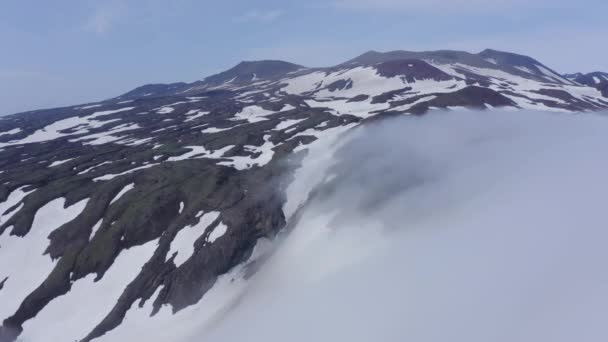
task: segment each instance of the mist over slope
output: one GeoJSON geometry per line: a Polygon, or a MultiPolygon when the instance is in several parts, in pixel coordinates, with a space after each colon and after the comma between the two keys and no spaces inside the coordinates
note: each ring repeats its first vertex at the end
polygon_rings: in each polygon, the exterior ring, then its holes
{"type": "Polygon", "coordinates": [[[561,115],[532,112],[485,112],[436,113],[420,118],[400,117],[359,128],[334,156],[328,175],[317,180],[321,186],[300,214],[299,221],[269,261],[252,280],[237,304],[214,325],[194,334],[188,341],[411,341],[604,341],[608,336],[603,319],[608,315],[608,275],[603,270],[608,256],[605,202],[607,192],[605,147],[608,143],[608,120],[600,115],[561,115]]]}

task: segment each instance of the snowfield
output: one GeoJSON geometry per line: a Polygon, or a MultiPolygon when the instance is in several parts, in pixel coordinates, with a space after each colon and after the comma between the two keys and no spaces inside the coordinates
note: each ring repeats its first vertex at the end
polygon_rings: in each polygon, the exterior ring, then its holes
{"type": "Polygon", "coordinates": [[[9,277],[0,293],[0,317],[7,317],[14,312],[26,296],[43,282],[56,264],[48,255],[43,255],[48,245],[48,235],[61,225],[70,221],[83,211],[87,203],[87,199],[64,209],[65,198],[58,198],[39,209],[35,216],[30,233],[24,237],[11,236],[7,233],[0,235],[0,278],[9,277]]]}

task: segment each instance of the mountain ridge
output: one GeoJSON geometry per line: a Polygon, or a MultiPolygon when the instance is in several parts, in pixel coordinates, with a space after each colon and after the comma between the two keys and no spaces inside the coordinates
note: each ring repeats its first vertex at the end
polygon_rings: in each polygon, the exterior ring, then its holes
{"type": "Polygon", "coordinates": [[[370,65],[387,61],[410,59],[438,61],[442,64],[462,62],[471,66],[491,68],[507,68],[508,72],[527,77],[547,77],[546,72],[538,68],[539,66],[548,72],[561,83],[572,84],[567,78],[533,58],[525,55],[502,51],[487,48],[478,53],[455,50],[443,50],[417,51],[396,50],[384,52],[373,50],[368,51],[352,59],[334,66],[309,68],[286,61],[276,60],[263,60],[243,61],[225,71],[205,77],[201,80],[190,83],[150,84],[139,87],[118,97],[119,98],[131,98],[144,95],[146,90],[160,88],[158,95],[165,95],[169,93],[171,89],[178,89],[183,92],[193,88],[199,90],[206,81],[214,86],[234,79],[236,83],[246,83],[254,78],[255,70],[245,71],[250,67],[263,69],[270,64],[274,68],[278,66],[280,71],[269,77],[262,72],[257,76],[262,80],[276,80],[276,77],[284,76],[289,72],[294,72],[301,69],[310,70],[332,70],[354,64],[370,65]]]}
{"type": "Polygon", "coordinates": [[[226,71],[195,82],[145,85],[107,101],[15,114],[0,118],[0,300],[0,342],[18,339],[97,342],[129,340],[134,332],[128,322],[134,316],[152,324],[160,315],[178,327],[181,316],[190,309],[205,312],[209,292],[234,289],[230,284],[244,284],[264,260],[267,245],[297,219],[298,210],[315,190],[291,187],[310,149],[323,148],[362,125],[385,117],[422,115],[434,110],[472,109],[537,110],[572,113],[607,110],[608,98],[602,90],[566,79],[534,59],[488,50],[479,55],[448,50],[439,52],[370,54],[358,62],[325,68],[308,68],[282,61],[243,62],[226,71]]]}

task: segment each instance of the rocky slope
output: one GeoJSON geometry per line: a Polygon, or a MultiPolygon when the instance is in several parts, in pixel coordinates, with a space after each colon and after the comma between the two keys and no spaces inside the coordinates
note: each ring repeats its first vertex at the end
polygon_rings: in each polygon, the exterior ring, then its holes
{"type": "Polygon", "coordinates": [[[530,57],[490,50],[477,54],[455,51],[366,53],[346,63],[328,68],[308,68],[281,61],[244,62],[227,71],[190,84],[183,83],[147,85],[113,99],[92,104],[23,113],[0,118],[0,302],[0,341],[13,341],[19,337],[26,341],[125,341],[129,328],[150,321],[149,314],[170,319],[175,314],[211,314],[222,309],[222,296],[216,293],[246,279],[263,258],[266,243],[282,231],[310,190],[288,189],[295,172],[310,147],[330,140],[367,121],[393,115],[419,115],[436,108],[521,108],[568,112],[595,111],[608,108],[608,95],[603,87],[583,81],[583,77],[565,77],[530,57]]]}

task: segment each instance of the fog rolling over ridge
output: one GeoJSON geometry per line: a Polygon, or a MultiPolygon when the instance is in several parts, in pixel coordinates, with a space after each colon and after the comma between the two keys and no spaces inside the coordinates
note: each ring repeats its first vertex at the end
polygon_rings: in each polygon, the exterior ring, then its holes
{"type": "Polygon", "coordinates": [[[463,341],[605,341],[608,336],[604,318],[608,316],[608,277],[604,262],[608,259],[606,221],[607,171],[608,119],[599,115],[548,114],[537,112],[484,112],[437,113],[422,117],[401,117],[382,121],[359,129],[337,153],[313,200],[307,205],[294,229],[251,282],[242,299],[214,325],[194,334],[188,341],[414,341],[418,342],[463,341]]]}

